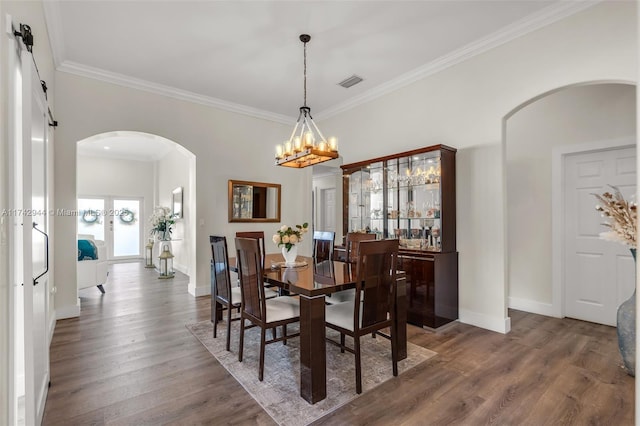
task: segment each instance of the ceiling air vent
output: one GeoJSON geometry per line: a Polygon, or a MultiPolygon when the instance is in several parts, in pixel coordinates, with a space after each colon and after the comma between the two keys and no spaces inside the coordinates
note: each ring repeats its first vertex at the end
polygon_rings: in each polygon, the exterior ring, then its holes
{"type": "Polygon", "coordinates": [[[348,88],[353,86],[363,81],[363,78],[360,77],[356,75],[349,77],[338,84],[344,88],[348,88]]]}

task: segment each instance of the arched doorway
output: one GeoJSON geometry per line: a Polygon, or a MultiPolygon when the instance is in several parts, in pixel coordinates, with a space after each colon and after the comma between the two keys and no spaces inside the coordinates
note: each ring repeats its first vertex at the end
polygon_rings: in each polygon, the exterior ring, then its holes
{"type": "Polygon", "coordinates": [[[77,182],[76,186],[79,211],[78,234],[94,234],[102,236],[107,244],[107,256],[111,262],[142,260],[148,239],[152,237],[149,219],[156,207],[163,206],[172,212],[174,201],[174,193],[178,191],[182,194],[182,215],[175,219],[171,235],[175,269],[188,275],[191,283],[195,283],[195,223],[196,199],[195,184],[196,168],[195,155],[177,143],[163,137],[147,133],[128,131],[113,131],[92,136],[77,142],[77,182]],[[90,217],[88,224],[80,212],[89,210],[116,213],[124,209],[133,212],[123,221],[120,215],[90,217]]]}
{"type": "MultiPolygon", "coordinates": [[[[506,292],[508,296],[508,307],[544,315],[565,317],[565,280],[567,273],[565,258],[566,209],[564,161],[568,154],[583,152],[601,153],[611,148],[635,145],[635,128],[636,116],[635,85],[624,82],[590,82],[559,88],[540,95],[523,103],[506,115],[503,121],[503,150],[505,161],[506,217],[506,292]]],[[[595,207],[596,201],[590,192],[601,192],[599,187],[584,188],[574,211],[583,211],[585,216],[596,216],[595,207]]],[[[589,304],[599,304],[598,297],[591,294],[589,304]]],[[[589,239],[598,240],[596,231],[591,229],[589,239]]],[[[595,264],[586,262],[599,271],[595,264]]]]}

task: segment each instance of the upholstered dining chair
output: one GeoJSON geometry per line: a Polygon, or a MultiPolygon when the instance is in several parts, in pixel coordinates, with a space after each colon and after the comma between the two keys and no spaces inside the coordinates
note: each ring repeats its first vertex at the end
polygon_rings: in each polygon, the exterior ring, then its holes
{"type": "Polygon", "coordinates": [[[356,266],[356,288],[354,301],[325,306],[326,326],[340,332],[340,342],[328,341],[337,345],[341,348],[341,352],[347,351],[355,354],[356,390],[358,394],[362,393],[361,364],[361,353],[360,338],[389,327],[391,344],[393,375],[398,376],[397,336],[393,332],[392,324],[394,319],[397,287],[396,278],[396,272],[399,244],[399,240],[390,240],[364,241],[359,243],[359,254],[356,266]],[[347,347],[345,343],[346,334],[354,339],[353,348],[347,347]]]}
{"type": "Polygon", "coordinates": [[[287,339],[298,336],[299,333],[287,335],[286,325],[299,321],[299,300],[288,296],[281,296],[270,299],[265,299],[265,289],[263,281],[263,270],[258,240],[250,238],[236,238],[235,243],[237,251],[238,271],[241,287],[241,319],[239,353],[239,361],[242,362],[243,356],[245,329],[256,326],[261,328],[259,364],[259,380],[263,381],[264,369],[265,345],[281,341],[286,344],[287,339]],[[272,329],[273,336],[272,340],[266,340],[266,329],[272,329]],[[282,336],[277,338],[276,328],[282,326],[282,336]],[[252,325],[246,326],[248,320],[252,325]]]}
{"type": "Polygon", "coordinates": [[[231,285],[226,238],[223,236],[210,236],[210,242],[212,254],[211,271],[211,319],[214,324],[213,331],[213,337],[217,339],[217,334],[218,316],[216,310],[216,305],[219,304],[227,311],[227,323],[226,350],[230,352],[231,314],[233,309],[240,310],[241,304],[241,292],[239,287],[231,285]]]}
{"type": "MultiPolygon", "coordinates": [[[[266,254],[265,245],[265,238],[264,231],[237,231],[235,237],[256,239],[259,244],[260,253],[261,257],[261,265],[265,268],[265,258],[266,254]]],[[[271,288],[267,284],[265,294],[265,298],[271,298],[276,297],[280,295],[280,290],[276,291],[271,288]]]]}
{"type": "Polygon", "coordinates": [[[335,232],[329,231],[314,231],[313,238],[313,257],[315,261],[329,260],[333,258],[333,250],[334,246],[335,232]]]}
{"type": "Polygon", "coordinates": [[[346,252],[345,256],[346,262],[352,263],[356,263],[358,259],[358,249],[360,241],[367,241],[376,239],[376,234],[368,233],[364,233],[350,232],[346,234],[345,246],[346,252]]]}

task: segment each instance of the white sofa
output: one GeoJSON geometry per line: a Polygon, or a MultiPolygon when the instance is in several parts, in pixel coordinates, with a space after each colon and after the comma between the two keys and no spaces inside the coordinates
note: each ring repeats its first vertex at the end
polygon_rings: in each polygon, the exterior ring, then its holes
{"type": "Polygon", "coordinates": [[[78,240],[83,239],[92,241],[95,245],[97,249],[97,260],[87,260],[77,261],[77,284],[78,290],[95,286],[104,294],[105,292],[103,285],[106,283],[108,274],[108,266],[105,243],[101,240],[96,240],[93,235],[85,234],[78,234],[78,240]]]}

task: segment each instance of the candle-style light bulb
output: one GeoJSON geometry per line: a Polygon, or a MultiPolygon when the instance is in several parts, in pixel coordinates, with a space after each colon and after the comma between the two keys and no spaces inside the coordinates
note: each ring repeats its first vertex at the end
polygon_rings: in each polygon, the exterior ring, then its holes
{"type": "Polygon", "coordinates": [[[299,136],[298,136],[294,138],[294,148],[296,152],[300,152],[302,149],[302,142],[299,136]]]}
{"type": "Polygon", "coordinates": [[[338,141],[336,137],[330,137],[329,140],[329,146],[330,150],[335,152],[337,149],[338,141]]]}
{"type": "Polygon", "coordinates": [[[280,144],[276,146],[276,159],[281,159],[283,156],[283,145],[280,144]]]}
{"type": "Polygon", "coordinates": [[[310,131],[308,131],[304,133],[304,144],[306,148],[312,147],[314,144],[314,140],[313,133],[310,131]]]}
{"type": "Polygon", "coordinates": [[[285,155],[291,155],[292,153],[292,144],[290,141],[286,141],[288,142],[285,142],[285,146],[284,151],[285,149],[285,155]]]}

